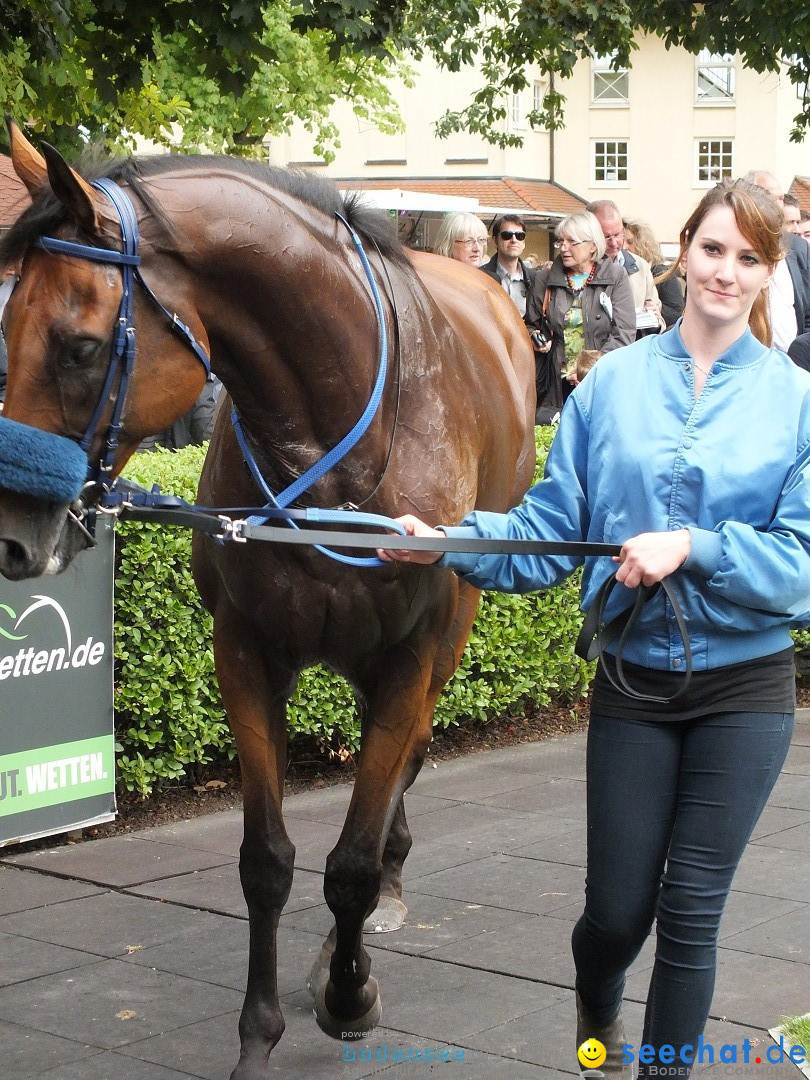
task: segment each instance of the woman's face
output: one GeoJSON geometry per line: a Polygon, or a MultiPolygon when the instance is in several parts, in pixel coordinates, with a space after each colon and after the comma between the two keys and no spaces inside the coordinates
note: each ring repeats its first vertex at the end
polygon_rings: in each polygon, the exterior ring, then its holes
{"type": "Polygon", "coordinates": [[[470,229],[461,237],[454,241],[451,249],[450,258],[477,267],[484,261],[487,245],[487,232],[470,229]]]}
{"type": "Polygon", "coordinates": [[[753,304],[757,296],[770,282],[774,269],[757,254],[748,238],[740,232],[732,209],[727,206],[717,206],[707,213],[698,227],[681,262],[686,278],[687,294],[685,314],[701,321],[705,326],[714,328],[727,327],[743,334],[753,304]]]}
{"type": "Polygon", "coordinates": [[[596,246],[591,240],[578,241],[566,236],[561,236],[555,245],[558,249],[563,266],[569,273],[582,273],[589,272],[595,260],[596,246]]]}
{"type": "Polygon", "coordinates": [[[624,247],[632,253],[636,253],[636,237],[633,231],[629,228],[625,228],[624,247]]]}

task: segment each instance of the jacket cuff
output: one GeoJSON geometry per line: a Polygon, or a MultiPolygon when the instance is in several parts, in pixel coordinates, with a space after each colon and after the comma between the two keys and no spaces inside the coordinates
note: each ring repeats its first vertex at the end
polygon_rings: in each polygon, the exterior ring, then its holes
{"type": "Polygon", "coordinates": [[[718,532],[687,526],[690,536],[691,546],[690,553],[683,564],[684,570],[701,573],[706,579],[711,578],[720,568],[723,550],[722,538],[718,532]]]}
{"type": "MultiPolygon", "coordinates": [[[[475,568],[480,557],[479,553],[471,552],[445,552],[435,565],[446,568],[461,574],[471,573],[475,568]]],[[[442,526],[436,526],[450,538],[480,538],[480,533],[475,526],[442,526]]]]}

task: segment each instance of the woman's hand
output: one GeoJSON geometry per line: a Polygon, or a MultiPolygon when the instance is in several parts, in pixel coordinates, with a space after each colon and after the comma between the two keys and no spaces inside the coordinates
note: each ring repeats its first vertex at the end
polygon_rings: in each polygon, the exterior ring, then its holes
{"type": "MultiPolygon", "coordinates": [[[[389,550],[378,549],[377,554],[382,562],[397,561],[428,565],[436,562],[441,558],[442,552],[425,550],[414,551],[393,549],[389,550]]],[[[400,524],[404,526],[406,535],[410,536],[427,537],[431,536],[441,538],[445,537],[444,533],[429,526],[413,515],[405,515],[396,519],[400,524]]]]}
{"type": "Polygon", "coordinates": [[[670,532],[652,532],[640,534],[626,541],[615,561],[621,564],[616,572],[616,580],[630,588],[634,588],[640,585],[651,586],[656,584],[679,568],[686,561],[691,549],[691,539],[688,529],[681,529],[670,532]]]}

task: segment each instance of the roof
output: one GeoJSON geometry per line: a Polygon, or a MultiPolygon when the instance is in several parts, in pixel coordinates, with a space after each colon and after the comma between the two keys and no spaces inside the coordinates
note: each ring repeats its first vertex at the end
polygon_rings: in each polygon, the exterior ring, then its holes
{"type": "Polygon", "coordinates": [[[415,192],[426,192],[437,195],[474,199],[484,206],[535,212],[557,218],[583,209],[588,202],[555,182],[507,177],[496,178],[488,177],[483,178],[469,177],[455,179],[414,177],[392,177],[382,178],[353,177],[349,178],[334,178],[340,187],[370,190],[400,188],[415,192]]]}
{"type": "Polygon", "coordinates": [[[810,212],[810,177],[799,176],[795,176],[789,188],[789,193],[798,199],[800,210],[810,212]]]}
{"type": "Polygon", "coordinates": [[[29,205],[30,199],[27,190],[14,171],[11,158],[5,154],[0,154],[0,228],[8,228],[25,208],[29,205]]]}

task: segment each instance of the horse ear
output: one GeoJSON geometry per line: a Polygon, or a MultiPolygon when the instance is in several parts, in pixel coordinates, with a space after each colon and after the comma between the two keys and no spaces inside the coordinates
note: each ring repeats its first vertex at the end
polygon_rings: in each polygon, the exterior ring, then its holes
{"type": "Polygon", "coordinates": [[[99,219],[96,207],[96,197],[93,188],[74,170],[67,164],[59,152],[49,144],[43,142],[43,152],[47,167],[47,174],[52,191],[82,230],[90,234],[97,234],[99,230],[99,219]]]}
{"type": "Polygon", "coordinates": [[[11,157],[15,172],[25,185],[30,195],[33,199],[47,182],[47,168],[45,160],[30,142],[10,116],[6,114],[6,121],[11,149],[11,157]]]}

